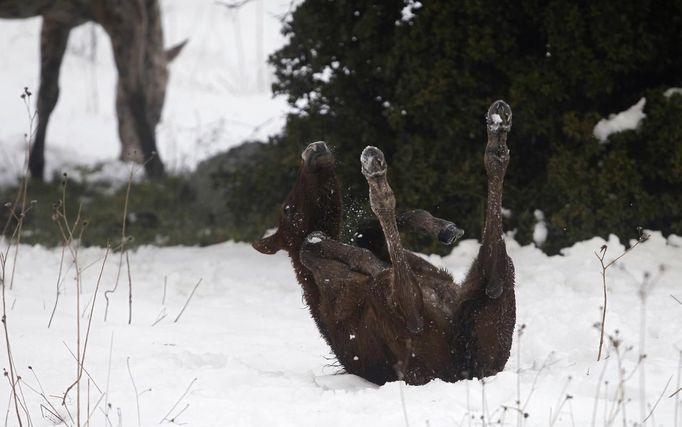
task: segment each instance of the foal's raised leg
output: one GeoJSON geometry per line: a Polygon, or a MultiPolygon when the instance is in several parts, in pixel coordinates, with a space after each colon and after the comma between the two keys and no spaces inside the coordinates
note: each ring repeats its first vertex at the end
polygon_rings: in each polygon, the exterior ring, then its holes
{"type": "MultiPolygon", "coordinates": [[[[433,216],[427,210],[417,209],[398,214],[396,218],[397,225],[400,232],[416,233],[425,236],[437,239],[443,244],[447,245],[451,245],[464,234],[463,230],[457,228],[455,224],[449,221],[433,216]]],[[[357,231],[354,236],[355,243],[360,247],[369,249],[380,258],[387,261],[390,259],[386,242],[381,225],[377,218],[372,218],[366,220],[358,226],[357,231]]]]}
{"type": "Polygon", "coordinates": [[[390,274],[390,265],[379,259],[368,250],[345,244],[332,239],[320,232],[313,232],[305,240],[300,251],[300,259],[303,265],[312,273],[322,298],[322,303],[330,304],[338,320],[344,319],[368,299],[374,288],[384,281],[390,274]]]}
{"type": "Polygon", "coordinates": [[[56,105],[59,95],[59,81],[60,69],[72,25],[46,17],[44,17],[41,32],[41,61],[40,84],[37,103],[38,121],[35,138],[29,159],[29,169],[32,177],[44,180],[44,156],[46,131],[50,116],[56,105]]]}
{"type": "Polygon", "coordinates": [[[509,160],[509,150],[506,144],[507,136],[512,124],[512,113],[509,105],[502,101],[496,101],[491,106],[486,116],[487,133],[488,137],[484,157],[484,162],[488,180],[487,202],[481,249],[463,286],[471,291],[476,292],[471,288],[483,285],[487,296],[492,299],[500,297],[506,287],[514,286],[514,272],[512,263],[507,255],[503,237],[501,210],[502,206],[503,184],[509,160]]]}
{"type": "Polygon", "coordinates": [[[345,244],[331,239],[323,233],[319,232],[313,232],[308,236],[304,242],[300,252],[301,260],[306,267],[310,269],[323,267],[322,263],[326,260],[331,260],[340,262],[347,266],[350,270],[364,274],[375,279],[385,272],[390,268],[389,264],[377,258],[373,253],[366,249],[345,244]]]}
{"type": "Polygon", "coordinates": [[[422,331],[424,324],[422,313],[423,307],[423,300],[422,293],[415,275],[407,260],[406,253],[401,243],[395,212],[395,196],[386,178],[387,166],[383,154],[378,148],[370,146],[364,149],[361,156],[362,172],[368,181],[369,189],[370,203],[372,210],[379,220],[385,237],[393,272],[388,291],[389,304],[394,304],[398,315],[403,318],[409,331],[413,333],[418,333],[422,331]]]}

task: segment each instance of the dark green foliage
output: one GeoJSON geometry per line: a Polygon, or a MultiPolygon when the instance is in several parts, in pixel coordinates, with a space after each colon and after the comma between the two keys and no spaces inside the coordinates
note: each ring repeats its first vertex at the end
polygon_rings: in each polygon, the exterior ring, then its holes
{"type": "MultiPolygon", "coordinates": [[[[289,117],[285,132],[274,144],[292,154],[314,140],[326,140],[335,151],[348,198],[363,206],[367,191],[359,169],[358,155],[366,145],[378,145],[387,156],[391,183],[396,193],[399,209],[424,208],[465,228],[467,237],[479,237],[486,192],[486,179],[482,163],[484,140],[483,115],[492,100],[507,99],[515,114],[510,140],[512,159],[507,175],[504,205],[514,213],[505,228],[516,228],[521,243],[531,242],[535,208],[544,210],[550,234],[545,247],[550,253],[581,238],[614,233],[625,239],[636,236],[637,226],[682,234],[682,110],[680,96],[662,97],[663,90],[682,85],[682,50],[682,3],[677,1],[603,0],[569,2],[531,0],[508,3],[490,0],[464,1],[426,0],[409,22],[400,21],[404,0],[307,0],[296,9],[285,30],[290,42],[270,58],[276,69],[275,94],[285,94],[297,111],[289,117]],[[645,95],[647,117],[638,130],[613,135],[602,145],[591,135],[595,124],[602,118],[631,106],[645,95]]],[[[249,172],[281,175],[296,164],[281,160],[270,164],[262,164],[249,172]]],[[[280,201],[286,194],[268,193],[269,185],[262,183],[251,189],[280,201]]],[[[257,221],[266,219],[262,212],[253,214],[257,221]]]]}
{"type": "Polygon", "coordinates": [[[210,217],[211,223],[224,229],[232,239],[251,241],[261,237],[265,231],[276,223],[278,209],[296,177],[296,166],[300,158],[300,151],[286,150],[286,145],[249,142],[218,155],[199,165],[192,186],[197,190],[198,202],[204,214],[210,217]]]}
{"type": "MultiPolygon", "coordinates": [[[[108,184],[89,183],[85,184],[73,180],[56,178],[51,184],[33,180],[29,183],[27,199],[34,201],[24,220],[22,242],[56,246],[64,242],[54,215],[56,206],[62,203],[64,184],[66,188],[64,204],[70,225],[77,219],[79,208],[81,222],[88,221],[81,240],[82,245],[92,245],[117,247],[121,241],[126,185],[113,191],[108,184]]],[[[132,239],[128,247],[146,244],[169,245],[204,245],[223,241],[229,238],[228,230],[211,225],[197,205],[187,177],[183,176],[133,183],[129,199],[126,223],[126,235],[132,239]]],[[[15,200],[17,192],[16,188],[3,188],[0,193],[3,203],[15,200]]],[[[4,207],[1,218],[4,224],[10,215],[10,207],[4,207]]],[[[12,220],[5,230],[5,237],[11,236],[14,229],[12,220]]]]}

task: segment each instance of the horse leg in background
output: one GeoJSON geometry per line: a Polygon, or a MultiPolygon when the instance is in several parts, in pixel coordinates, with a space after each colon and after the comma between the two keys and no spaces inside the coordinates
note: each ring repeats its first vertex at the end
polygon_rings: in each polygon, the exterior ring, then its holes
{"type": "Polygon", "coordinates": [[[41,31],[41,63],[40,84],[37,103],[38,121],[36,132],[29,159],[29,169],[32,177],[42,180],[44,176],[45,157],[44,159],[46,131],[49,120],[59,97],[59,84],[60,68],[67,44],[69,35],[73,25],[52,19],[44,16],[41,31]]]}
{"type": "Polygon", "coordinates": [[[121,138],[125,138],[128,126],[132,126],[140,143],[146,172],[149,177],[160,177],[165,174],[164,167],[157,151],[155,133],[155,123],[150,123],[148,111],[148,104],[144,71],[145,65],[146,33],[146,8],[144,2],[138,0],[110,5],[97,20],[107,32],[111,40],[114,57],[118,72],[117,97],[117,103],[125,103],[130,114],[119,118],[119,131],[121,138]],[[127,118],[132,119],[132,125],[128,123],[122,123],[127,118]]]}

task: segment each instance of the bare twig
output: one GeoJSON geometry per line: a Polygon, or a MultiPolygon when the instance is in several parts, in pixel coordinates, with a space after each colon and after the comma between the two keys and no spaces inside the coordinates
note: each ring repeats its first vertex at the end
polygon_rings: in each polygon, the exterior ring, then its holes
{"type": "Polygon", "coordinates": [[[165,421],[169,420],[168,418],[182,400],[189,392],[192,386],[197,380],[196,376],[189,384],[183,393],[180,397],[168,412],[159,422],[159,424],[163,423],[165,421]]]}
{"type": "Polygon", "coordinates": [[[517,379],[516,384],[517,398],[516,402],[517,408],[517,427],[522,427],[524,423],[524,419],[523,412],[521,409],[521,381],[520,377],[521,371],[521,344],[523,333],[525,329],[526,325],[522,324],[519,328],[517,334],[518,334],[517,345],[517,379]]]}
{"type": "Polygon", "coordinates": [[[142,425],[141,424],[140,409],[139,399],[139,395],[130,366],[130,357],[127,357],[126,362],[128,371],[134,391],[136,399],[137,416],[138,426],[142,425]]]}
{"type": "Polygon", "coordinates": [[[603,380],[606,373],[606,369],[609,365],[609,361],[610,359],[606,359],[602,368],[601,372],[597,381],[597,390],[594,394],[594,406],[592,409],[592,424],[589,424],[593,427],[596,425],[597,419],[597,409],[599,401],[599,390],[601,387],[602,380],[603,380]]]}
{"type": "Polygon", "coordinates": [[[642,422],[642,425],[650,418],[658,405],[669,385],[672,379],[672,375],[667,382],[665,386],[654,405],[650,412],[647,416],[642,422]]]}
{"type": "Polygon", "coordinates": [[[679,392],[682,391],[682,387],[680,387],[680,383],[682,371],[682,351],[679,351],[678,362],[678,367],[676,385],[676,387],[679,389],[669,396],[669,398],[675,397],[674,414],[674,427],[678,427],[678,423],[679,397],[679,392]]]}
{"type": "Polygon", "coordinates": [[[106,398],[104,404],[104,412],[106,424],[107,423],[111,425],[111,421],[109,419],[109,412],[110,406],[108,400],[110,379],[111,369],[111,365],[113,349],[114,334],[112,330],[110,342],[109,356],[108,360],[108,364],[107,377],[105,394],[106,398]]]}
{"type": "MultiPolygon", "coordinates": [[[[121,241],[120,243],[121,249],[115,283],[113,288],[104,292],[106,303],[104,317],[105,322],[107,319],[110,300],[108,296],[117,290],[123,263],[123,258],[125,253],[127,263],[129,284],[130,293],[129,296],[130,303],[129,308],[129,325],[131,321],[132,301],[132,281],[130,275],[130,271],[129,260],[127,256],[127,250],[126,243],[132,240],[126,233],[128,210],[130,196],[135,168],[131,167],[129,171],[128,182],[126,190],[122,220],[121,235],[121,241]]],[[[150,160],[149,158],[143,166],[150,160]]]]}
{"type": "Polygon", "coordinates": [[[621,254],[610,262],[606,263],[604,261],[608,247],[606,244],[601,247],[599,253],[595,252],[595,255],[600,262],[602,271],[601,273],[602,277],[603,297],[602,318],[600,328],[600,338],[597,361],[601,360],[604,339],[605,323],[607,304],[607,292],[606,271],[613,265],[636,247],[641,243],[649,239],[649,235],[643,232],[642,228],[639,228],[640,235],[636,243],[629,248],[628,248],[621,254]]]}
{"type": "Polygon", "coordinates": [[[678,304],[682,305],[682,301],[673,295],[672,294],[670,295],[678,304]]]}
{"type": "Polygon", "coordinates": [[[156,319],[152,324],[151,326],[155,326],[162,320],[166,317],[167,317],[166,309],[167,308],[163,307],[156,319]]]}
{"type": "Polygon", "coordinates": [[[566,393],[568,386],[572,379],[573,378],[569,376],[562,389],[559,400],[557,403],[557,407],[553,417],[552,416],[552,410],[550,407],[550,420],[549,427],[553,426],[557,420],[563,407],[565,403],[573,398],[572,396],[566,393]]]}
{"type": "MultiPolygon", "coordinates": [[[[79,386],[84,370],[85,359],[87,352],[87,348],[89,340],[96,299],[99,288],[110,249],[109,245],[105,252],[105,254],[101,269],[97,280],[90,312],[84,340],[83,348],[81,354],[80,343],[81,338],[80,329],[80,300],[79,296],[80,292],[80,280],[77,272],[77,284],[78,288],[76,293],[77,301],[77,374],[75,381],[66,389],[63,398],[63,404],[69,392],[74,387],[76,387],[77,397],[77,421],[80,422],[80,394],[79,386]]],[[[77,262],[75,258],[73,262],[77,262]]]]}
{"type": "Polygon", "coordinates": [[[166,296],[167,292],[167,280],[168,276],[164,276],[164,285],[163,290],[162,305],[165,305],[166,296]]]}
{"type": "Polygon", "coordinates": [[[0,267],[2,275],[0,278],[2,285],[2,304],[3,308],[2,319],[7,357],[8,355],[9,372],[5,372],[6,375],[10,384],[12,400],[14,402],[14,406],[19,426],[21,427],[23,424],[19,408],[19,399],[16,386],[17,382],[17,377],[12,353],[11,348],[7,317],[6,300],[6,296],[5,291],[7,286],[5,280],[6,274],[6,259],[4,254],[0,253],[0,267]]]}
{"type": "Polygon", "coordinates": [[[55,302],[48,324],[48,328],[50,328],[58,305],[59,299],[61,293],[60,289],[64,258],[65,252],[67,247],[63,245],[61,253],[59,270],[57,279],[56,290],[56,295],[55,302]]]}
{"type": "Polygon", "coordinates": [[[196,290],[201,283],[203,279],[201,278],[194,287],[190,294],[188,298],[178,315],[174,321],[176,324],[187,307],[196,290]]]}
{"type": "Polygon", "coordinates": [[[176,423],[179,417],[189,408],[190,404],[188,402],[177,414],[168,420],[168,421],[172,423],[176,423]]]}
{"type": "Polygon", "coordinates": [[[126,264],[128,274],[129,294],[129,309],[128,324],[130,325],[132,322],[132,300],[133,302],[132,295],[132,281],[130,265],[128,252],[126,251],[125,250],[126,264]]]}
{"type": "MultiPolygon", "coordinates": [[[[62,423],[66,424],[66,421],[62,418],[57,409],[50,401],[47,397],[45,393],[44,389],[36,373],[30,365],[28,368],[33,375],[40,390],[40,391],[33,389],[32,387],[22,380],[23,383],[37,394],[41,396],[45,402],[49,405],[49,409],[45,408],[55,417],[62,423]]],[[[41,405],[42,408],[45,405],[41,405]]]]}

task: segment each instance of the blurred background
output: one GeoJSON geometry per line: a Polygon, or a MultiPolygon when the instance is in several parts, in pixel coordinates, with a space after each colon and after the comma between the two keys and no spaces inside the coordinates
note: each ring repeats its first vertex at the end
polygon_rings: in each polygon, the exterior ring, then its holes
{"type": "MultiPolygon", "coordinates": [[[[50,218],[52,202],[60,198],[64,171],[70,193],[92,220],[85,244],[103,244],[120,233],[120,215],[129,171],[134,168],[135,181],[130,198],[129,231],[137,244],[209,244],[230,239],[253,240],[275,224],[276,213],[294,178],[301,150],[311,141],[326,140],[334,150],[345,193],[347,236],[356,220],[368,214],[366,185],[359,171],[358,155],[367,144],[383,148],[400,209],[422,208],[457,223],[470,239],[480,236],[486,193],[486,178],[482,162],[485,139],[484,113],[492,101],[505,98],[514,112],[509,144],[512,158],[504,186],[505,228],[522,244],[534,243],[550,254],[589,237],[615,234],[625,241],[638,236],[638,227],[682,235],[682,4],[677,1],[448,1],[444,0],[328,1],[255,0],[235,2],[160,0],[167,47],[189,37],[189,44],[172,64],[162,120],[156,130],[159,153],[170,173],[163,181],[145,181],[141,168],[115,161],[120,152],[114,104],[115,71],[108,37],[100,27],[89,22],[72,32],[61,75],[61,96],[48,128],[46,160],[50,181],[30,183],[29,197],[38,201],[27,225],[30,240],[51,245],[60,242],[50,218]]],[[[19,96],[25,86],[38,90],[40,17],[27,20],[0,20],[0,157],[3,201],[12,200],[22,168],[30,115],[19,96]]],[[[411,246],[426,251],[444,251],[428,242],[410,241],[411,246]]]]}

